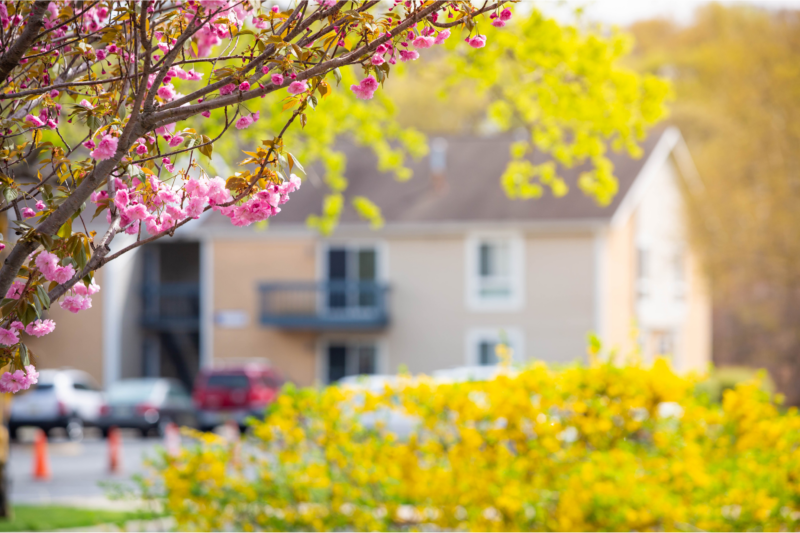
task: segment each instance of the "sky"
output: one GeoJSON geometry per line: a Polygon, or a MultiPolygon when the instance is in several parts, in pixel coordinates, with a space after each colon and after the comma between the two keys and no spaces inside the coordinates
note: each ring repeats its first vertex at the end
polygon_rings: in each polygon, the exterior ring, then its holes
{"type": "MultiPolygon", "coordinates": [[[[535,0],[536,5],[541,7],[544,11],[560,17],[567,17],[575,7],[584,6],[586,10],[586,16],[594,20],[611,24],[626,25],[638,20],[661,16],[671,18],[680,22],[689,22],[694,11],[697,7],[708,2],[704,0],[535,0]]],[[[756,0],[749,2],[725,0],[721,3],[749,3],[775,9],[788,8],[800,9],[800,0],[756,0]]],[[[521,0],[525,2],[531,0],[521,0]]]]}

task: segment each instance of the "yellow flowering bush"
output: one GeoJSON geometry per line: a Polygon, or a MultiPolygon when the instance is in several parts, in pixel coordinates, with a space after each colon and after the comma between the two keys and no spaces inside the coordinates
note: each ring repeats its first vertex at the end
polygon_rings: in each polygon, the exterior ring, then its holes
{"type": "Polygon", "coordinates": [[[194,433],[196,441],[175,456],[164,455],[157,463],[157,482],[148,487],[148,497],[160,498],[176,519],[179,530],[512,530],[796,530],[800,524],[800,417],[794,408],[783,411],[755,379],[726,392],[721,405],[696,392],[697,377],[675,374],[663,359],[650,366],[603,363],[555,369],[539,363],[484,381],[442,383],[423,377],[402,377],[378,393],[356,388],[287,389],[240,444],[211,435],[194,433]],[[409,431],[394,433],[398,417],[410,423],[409,431]]]}

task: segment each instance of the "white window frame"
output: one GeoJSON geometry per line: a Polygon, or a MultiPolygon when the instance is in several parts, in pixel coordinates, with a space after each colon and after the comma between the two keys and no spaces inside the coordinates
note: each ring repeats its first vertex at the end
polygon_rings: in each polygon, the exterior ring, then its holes
{"type": "Polygon", "coordinates": [[[466,290],[466,303],[469,310],[479,312],[502,312],[519,311],[524,308],[525,241],[523,235],[515,232],[486,232],[469,235],[465,240],[466,290]],[[504,241],[509,243],[509,276],[511,293],[505,298],[487,298],[481,295],[481,283],[479,271],[480,261],[480,247],[483,243],[504,241]]]}
{"type": "Polygon", "coordinates": [[[480,343],[484,341],[488,341],[496,343],[500,341],[504,335],[512,350],[512,362],[521,362],[525,360],[525,356],[524,333],[519,327],[489,327],[473,328],[467,331],[466,340],[466,353],[465,364],[468,366],[481,366],[480,361],[480,343]]]}

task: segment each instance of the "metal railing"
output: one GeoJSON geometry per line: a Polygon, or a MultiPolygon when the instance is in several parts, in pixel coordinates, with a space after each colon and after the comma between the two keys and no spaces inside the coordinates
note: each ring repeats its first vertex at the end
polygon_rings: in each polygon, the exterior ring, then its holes
{"type": "Polygon", "coordinates": [[[144,327],[152,329],[178,329],[195,330],[199,328],[200,303],[200,288],[198,283],[191,283],[176,282],[168,283],[144,284],[142,288],[143,303],[141,323],[144,327]]]}
{"type": "Polygon", "coordinates": [[[264,283],[260,287],[262,324],[290,329],[379,329],[385,327],[389,322],[387,301],[388,285],[372,282],[337,281],[315,282],[264,283]]]}

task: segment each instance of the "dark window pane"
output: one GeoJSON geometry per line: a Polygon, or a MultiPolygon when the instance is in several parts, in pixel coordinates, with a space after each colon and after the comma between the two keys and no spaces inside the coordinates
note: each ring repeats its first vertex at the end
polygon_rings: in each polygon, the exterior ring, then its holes
{"type": "Polygon", "coordinates": [[[346,376],[346,370],[347,348],[342,345],[332,345],[328,347],[328,382],[332,383],[346,376]]]}
{"type": "Polygon", "coordinates": [[[328,304],[329,308],[339,309],[347,306],[347,295],[345,289],[344,282],[347,276],[347,254],[345,249],[330,249],[328,253],[328,279],[333,282],[340,282],[333,284],[328,293],[328,304]]]}
{"type": "Polygon", "coordinates": [[[342,249],[330,249],[328,253],[328,278],[331,280],[343,280],[347,278],[347,270],[346,261],[347,257],[346,250],[342,249]]]}
{"type": "Polygon", "coordinates": [[[491,258],[492,252],[491,245],[485,243],[480,245],[479,252],[479,267],[480,269],[479,274],[482,276],[492,276],[492,271],[491,258]]]}
{"type": "Polygon", "coordinates": [[[376,278],[376,254],[375,250],[360,250],[358,253],[358,267],[359,281],[374,281],[376,278]]]}
{"type": "Polygon", "coordinates": [[[240,375],[232,374],[215,374],[208,377],[206,384],[207,388],[243,389],[249,388],[250,384],[248,377],[246,375],[238,374],[240,375]]]}
{"type": "Polygon", "coordinates": [[[76,383],[73,383],[73,388],[76,390],[91,390],[91,388],[86,385],[86,384],[78,382],[74,382],[76,383]]]}
{"type": "Polygon", "coordinates": [[[373,346],[360,346],[357,351],[357,374],[376,374],[376,348],[373,346]]]}
{"type": "Polygon", "coordinates": [[[495,365],[497,362],[495,350],[495,343],[487,341],[481,341],[479,345],[479,364],[483,366],[488,366],[495,365]]]}

